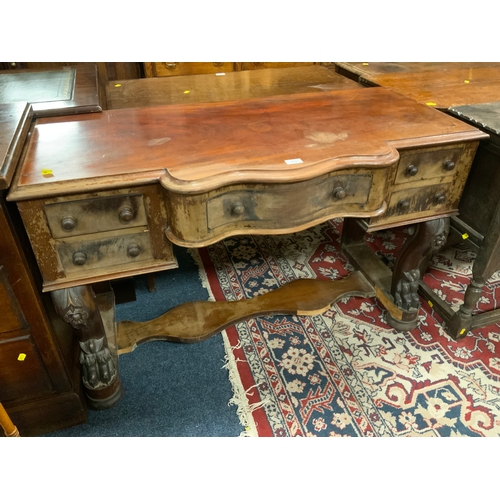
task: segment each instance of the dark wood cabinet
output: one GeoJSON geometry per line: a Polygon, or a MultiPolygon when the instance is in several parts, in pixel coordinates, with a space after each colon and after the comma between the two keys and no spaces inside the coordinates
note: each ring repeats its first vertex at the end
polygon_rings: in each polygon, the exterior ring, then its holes
{"type": "Polygon", "coordinates": [[[49,296],[41,293],[41,278],[16,207],[5,200],[6,192],[18,159],[23,141],[30,126],[33,113],[30,105],[26,103],[0,104],[0,184],[3,188],[0,195],[0,400],[22,436],[39,435],[86,421],[86,406],[82,395],[78,357],[78,344],[71,328],[58,317],[49,296]]]}

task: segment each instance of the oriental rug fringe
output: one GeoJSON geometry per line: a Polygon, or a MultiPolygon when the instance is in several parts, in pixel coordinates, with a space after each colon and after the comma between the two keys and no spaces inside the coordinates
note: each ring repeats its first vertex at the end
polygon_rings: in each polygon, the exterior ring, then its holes
{"type": "MultiPolygon", "coordinates": [[[[476,329],[458,342],[447,335],[439,317],[429,305],[421,299],[420,325],[412,331],[401,333],[389,327],[384,320],[384,309],[377,300],[353,297],[341,300],[324,313],[316,316],[267,316],[241,322],[223,332],[230,378],[234,389],[234,398],[229,402],[236,405],[247,436],[309,436],[313,437],[386,436],[500,436],[500,324],[476,329]]],[[[298,278],[338,279],[346,276],[353,270],[341,253],[340,242],[343,219],[335,219],[301,232],[282,236],[245,236],[229,238],[193,253],[198,262],[202,279],[213,299],[230,301],[256,297],[298,278]]],[[[474,254],[464,244],[444,249],[434,257],[423,280],[457,311],[470,278],[474,254]]],[[[367,243],[387,265],[392,266],[407,235],[407,229],[383,231],[367,235],[367,243]]],[[[500,274],[496,273],[488,282],[477,309],[483,311],[497,308],[500,297],[500,274]]]]}

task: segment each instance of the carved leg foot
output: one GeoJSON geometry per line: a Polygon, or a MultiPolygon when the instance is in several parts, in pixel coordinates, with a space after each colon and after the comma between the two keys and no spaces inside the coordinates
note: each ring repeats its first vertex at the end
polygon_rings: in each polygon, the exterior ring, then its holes
{"type": "Polygon", "coordinates": [[[418,312],[420,305],[418,293],[419,283],[431,257],[445,244],[449,230],[449,218],[443,218],[418,224],[414,233],[408,238],[397,259],[394,267],[391,288],[391,292],[397,309],[388,311],[386,318],[387,322],[395,329],[403,331],[408,331],[418,326],[418,312]]]}
{"type": "Polygon", "coordinates": [[[62,319],[73,326],[79,336],[79,343],[81,348],[80,361],[82,368],[82,379],[89,405],[92,409],[105,409],[113,406],[122,398],[123,390],[118,371],[118,360],[116,346],[116,342],[109,343],[101,314],[96,302],[96,297],[90,286],[79,286],[52,292],[52,298],[57,312],[62,319]]]}

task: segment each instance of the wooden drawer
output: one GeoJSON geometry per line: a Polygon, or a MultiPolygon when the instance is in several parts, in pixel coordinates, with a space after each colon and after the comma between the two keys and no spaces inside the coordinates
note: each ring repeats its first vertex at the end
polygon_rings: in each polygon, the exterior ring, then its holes
{"type": "Polygon", "coordinates": [[[409,214],[415,219],[441,213],[449,213],[454,209],[455,197],[451,196],[452,190],[452,183],[439,183],[435,185],[403,190],[392,193],[386,213],[380,218],[386,225],[400,221],[408,221],[409,214]]]}
{"type": "Polygon", "coordinates": [[[118,235],[92,239],[67,238],[56,241],[55,245],[64,270],[68,275],[76,272],[80,273],[100,268],[103,269],[146,260],[153,259],[153,252],[148,231],[143,230],[142,232],[133,232],[129,234],[123,234],[123,231],[118,235]]]}
{"type": "Polygon", "coordinates": [[[457,170],[464,147],[449,147],[433,148],[400,152],[400,160],[396,174],[395,183],[397,185],[428,180],[432,180],[454,176],[457,170]]]}
{"type": "Polygon", "coordinates": [[[279,234],[293,230],[298,231],[332,217],[353,216],[361,217],[382,212],[385,207],[386,187],[389,168],[369,168],[360,166],[355,168],[332,172],[316,178],[298,182],[277,184],[255,183],[232,185],[197,194],[179,194],[171,191],[167,191],[168,236],[173,242],[184,246],[195,247],[212,243],[228,236],[239,234],[279,234]]]}
{"type": "Polygon", "coordinates": [[[58,238],[116,230],[131,227],[144,226],[148,224],[142,194],[132,194],[125,196],[114,196],[84,199],[57,203],[45,204],[44,209],[52,236],[58,238]]]}
{"type": "Polygon", "coordinates": [[[224,192],[207,200],[207,213],[208,229],[214,229],[229,224],[248,222],[267,222],[292,221],[300,223],[313,217],[320,211],[329,209],[342,211],[359,210],[367,202],[372,182],[372,175],[347,174],[333,176],[326,179],[320,184],[313,183],[303,184],[299,187],[300,193],[295,190],[285,189],[278,185],[270,189],[257,188],[250,190],[232,190],[228,192],[224,192]],[[297,202],[299,193],[303,202],[297,202]]]}
{"type": "Polygon", "coordinates": [[[174,76],[198,74],[207,74],[225,72],[230,72],[234,71],[234,63],[230,62],[154,62],[150,63],[144,63],[146,77],[159,77],[174,76]]]}

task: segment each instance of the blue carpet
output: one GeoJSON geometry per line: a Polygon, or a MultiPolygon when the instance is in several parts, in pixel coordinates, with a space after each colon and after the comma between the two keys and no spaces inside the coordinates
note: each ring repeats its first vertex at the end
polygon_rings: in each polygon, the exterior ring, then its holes
{"type": "MultiPolygon", "coordinates": [[[[223,437],[239,436],[244,430],[237,415],[237,407],[228,405],[233,394],[224,360],[225,354],[222,338],[219,334],[203,342],[194,344],[183,344],[155,341],[140,345],[132,352],[119,356],[119,368],[125,392],[121,401],[113,408],[101,411],[88,410],[88,423],[46,435],[52,437],[101,437],[113,436],[128,437],[135,436],[206,437],[210,436],[223,437]]],[[[197,267],[186,249],[175,247],[180,269],[171,270],[156,274],[156,292],[148,292],[146,276],[135,276],[137,301],[116,305],[116,320],[146,321],[154,318],[183,302],[197,300],[207,300],[208,294],[201,284],[197,267]]]]}

